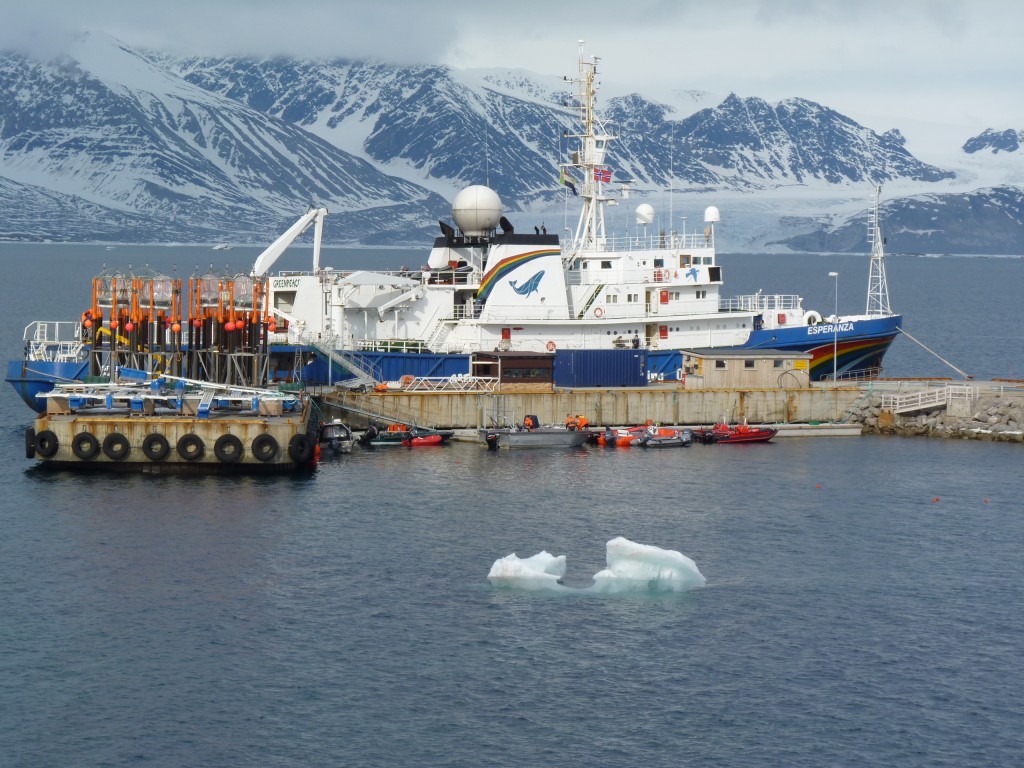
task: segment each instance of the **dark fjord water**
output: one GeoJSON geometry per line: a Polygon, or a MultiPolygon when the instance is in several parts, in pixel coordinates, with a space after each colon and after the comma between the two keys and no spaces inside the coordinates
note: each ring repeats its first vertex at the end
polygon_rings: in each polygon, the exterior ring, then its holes
{"type": "MultiPolygon", "coordinates": [[[[322,463],[312,474],[283,478],[149,478],[41,473],[23,459],[22,435],[31,415],[7,387],[0,396],[3,453],[0,555],[0,752],[2,765],[431,766],[535,765],[668,766],[997,766],[1019,764],[1024,620],[1023,512],[1020,445],[896,438],[782,440],[762,446],[700,446],[674,451],[487,452],[471,444],[435,449],[361,451],[322,463]],[[499,556],[547,551],[568,556],[567,584],[584,587],[604,565],[604,544],[617,535],[690,555],[708,579],[706,588],[679,596],[551,596],[491,589],[485,574],[499,556]]],[[[948,359],[979,376],[1006,376],[1024,362],[1018,303],[1021,260],[896,258],[888,263],[894,306],[907,314],[906,328],[948,359]]],[[[17,357],[22,326],[32,319],[74,319],[84,305],[88,279],[111,254],[101,248],[0,246],[8,270],[2,348],[17,357]]],[[[827,304],[834,286],[827,272],[840,269],[840,310],[860,309],[863,297],[842,257],[723,257],[731,292],[793,289],[827,304]]],[[[227,256],[244,272],[254,253],[141,248],[137,262],[185,274],[227,256]]],[[[891,375],[947,375],[948,369],[905,339],[898,339],[885,363],[891,375]]]]}

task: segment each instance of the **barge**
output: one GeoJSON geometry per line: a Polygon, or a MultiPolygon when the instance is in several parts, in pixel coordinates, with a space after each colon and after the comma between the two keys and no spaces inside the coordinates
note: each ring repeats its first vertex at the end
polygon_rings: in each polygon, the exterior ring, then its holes
{"type": "Polygon", "coordinates": [[[124,381],[112,384],[61,383],[41,396],[46,406],[25,433],[26,457],[50,468],[140,472],[151,474],[196,474],[242,472],[286,472],[305,467],[315,456],[317,442],[309,427],[314,404],[306,394],[225,386],[167,376],[145,381],[124,381]]]}

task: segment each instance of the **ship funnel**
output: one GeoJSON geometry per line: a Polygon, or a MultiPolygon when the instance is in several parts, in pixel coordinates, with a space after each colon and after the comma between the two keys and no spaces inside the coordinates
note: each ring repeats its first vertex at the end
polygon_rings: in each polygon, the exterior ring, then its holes
{"type": "Polygon", "coordinates": [[[649,204],[644,203],[636,207],[636,223],[640,225],[645,225],[653,223],[655,213],[653,207],[649,204]]]}
{"type": "Polygon", "coordinates": [[[462,190],[455,198],[452,208],[452,215],[456,224],[466,237],[479,237],[484,236],[495,229],[499,222],[502,214],[502,204],[498,194],[486,186],[474,185],[462,190]]]}

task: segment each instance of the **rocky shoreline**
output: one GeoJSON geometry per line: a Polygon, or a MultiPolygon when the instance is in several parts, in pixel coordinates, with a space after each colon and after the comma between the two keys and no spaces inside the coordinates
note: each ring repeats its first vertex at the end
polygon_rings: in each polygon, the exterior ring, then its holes
{"type": "Polygon", "coordinates": [[[862,424],[864,434],[880,434],[981,440],[1024,443],[1024,397],[1018,392],[982,396],[972,403],[967,414],[961,416],[953,413],[944,405],[905,415],[897,414],[882,407],[882,394],[873,393],[851,411],[850,420],[862,424]]]}

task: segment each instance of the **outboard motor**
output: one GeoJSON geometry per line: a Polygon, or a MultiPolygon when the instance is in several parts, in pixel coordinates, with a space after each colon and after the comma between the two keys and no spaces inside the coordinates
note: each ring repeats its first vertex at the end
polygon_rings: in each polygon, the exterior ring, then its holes
{"type": "Polygon", "coordinates": [[[485,439],[486,444],[488,450],[493,451],[498,450],[498,441],[499,437],[498,434],[492,432],[486,434],[485,439]]]}

